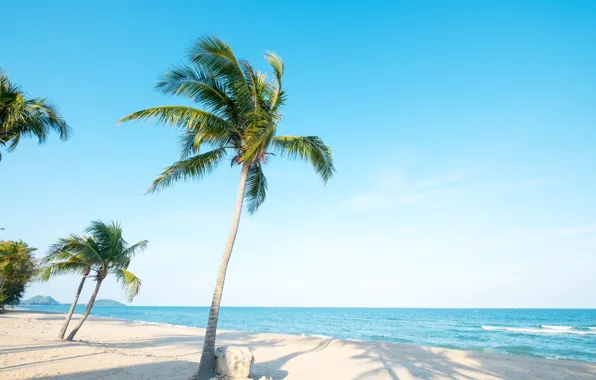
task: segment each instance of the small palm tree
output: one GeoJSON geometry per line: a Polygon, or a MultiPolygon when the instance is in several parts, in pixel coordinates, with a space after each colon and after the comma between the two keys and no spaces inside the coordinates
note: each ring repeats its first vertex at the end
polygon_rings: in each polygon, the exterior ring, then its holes
{"type": "Polygon", "coordinates": [[[52,104],[47,99],[39,98],[28,99],[20,87],[12,83],[4,71],[0,68],[0,147],[7,146],[8,151],[13,151],[20,141],[22,137],[27,137],[36,136],[40,145],[46,141],[50,131],[55,131],[59,133],[60,139],[65,140],[69,137],[70,132],[70,128],[52,104]]]}
{"type": "Polygon", "coordinates": [[[229,233],[219,269],[209,315],[198,375],[199,380],[212,379],[215,369],[214,347],[220,306],[227,268],[237,233],[244,201],[250,214],[254,214],[266,199],[267,181],[263,169],[272,154],[309,161],[325,183],[334,173],[331,149],[317,136],[277,136],[277,129],[281,120],[281,108],[285,103],[286,95],[282,88],[284,64],[280,57],[269,52],[265,56],[273,71],[273,79],[269,81],[266,75],[253,69],[247,61],[237,59],[229,46],[219,39],[207,37],[199,40],[190,53],[190,63],[172,68],[156,86],[164,93],[185,96],[203,107],[165,106],[141,110],[124,118],[119,122],[157,118],[158,122],[183,129],[181,159],[163,171],[147,191],[152,192],[168,187],[179,181],[195,178],[199,179],[210,173],[228,157],[232,166],[241,166],[240,179],[231,229],[229,233]],[[203,146],[210,146],[211,150],[203,152],[203,146]]]}
{"type": "Polygon", "coordinates": [[[68,274],[81,274],[82,276],[76,293],[63,326],[58,335],[59,339],[63,339],[73,314],[86,280],[94,266],[99,266],[102,264],[101,259],[92,249],[94,243],[93,239],[84,236],[82,237],[73,234],[66,238],[59,239],[58,242],[51,247],[49,252],[42,260],[42,267],[39,274],[39,279],[45,282],[56,276],[68,274]]]}
{"type": "MultiPolygon", "coordinates": [[[[128,301],[131,302],[140,290],[141,280],[127,269],[133,256],[146,248],[148,243],[145,239],[131,246],[122,238],[122,228],[119,223],[113,222],[106,224],[100,221],[93,221],[85,231],[90,237],[83,237],[73,234],[66,238],[60,240],[53,246],[49,255],[45,261],[50,264],[44,269],[44,276],[49,277],[60,274],[77,272],[82,273],[84,277],[79,286],[77,298],[83,285],[87,268],[91,275],[96,281],[96,285],[85,311],[78,323],[66,339],[72,341],[92,310],[103,280],[110,274],[114,274],[125,290],[128,301]]],[[[76,304],[76,298],[71,307],[71,314],[76,304]]]]}

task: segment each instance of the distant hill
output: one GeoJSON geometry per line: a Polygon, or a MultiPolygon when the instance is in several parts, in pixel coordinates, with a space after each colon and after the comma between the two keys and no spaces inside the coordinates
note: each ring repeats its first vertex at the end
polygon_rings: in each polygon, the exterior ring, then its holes
{"type": "Polygon", "coordinates": [[[20,301],[21,305],[59,305],[60,303],[56,301],[56,300],[49,296],[44,296],[38,295],[26,300],[20,301]]]}
{"type": "Polygon", "coordinates": [[[98,306],[127,306],[117,301],[109,299],[99,299],[95,301],[95,305],[98,306]]]}

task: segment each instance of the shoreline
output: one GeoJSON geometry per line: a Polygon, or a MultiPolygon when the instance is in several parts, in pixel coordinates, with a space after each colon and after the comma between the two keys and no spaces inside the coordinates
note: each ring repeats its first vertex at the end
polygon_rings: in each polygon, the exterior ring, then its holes
{"type": "MultiPolygon", "coordinates": [[[[196,370],[205,328],[140,321],[119,320],[102,317],[90,317],[83,326],[75,342],[70,343],[54,339],[63,321],[63,314],[22,310],[8,310],[0,318],[0,377],[17,378],[70,379],[115,378],[161,379],[166,372],[171,379],[188,379],[196,370]],[[83,359],[87,356],[96,356],[97,360],[83,359]]],[[[565,359],[558,360],[481,351],[465,351],[400,343],[389,343],[281,334],[220,330],[217,345],[241,345],[249,347],[255,354],[255,374],[290,380],[303,379],[435,379],[466,377],[475,379],[596,378],[596,364],[592,363],[565,359]]],[[[73,315],[74,322],[79,315],[73,315]]]]}
{"type": "MultiPolygon", "coordinates": [[[[283,327],[278,326],[279,330],[266,328],[262,330],[256,329],[246,329],[229,326],[225,329],[220,327],[220,331],[257,334],[264,333],[271,334],[341,340],[348,342],[357,342],[408,345],[456,350],[478,353],[492,353],[505,355],[547,359],[552,360],[563,360],[583,362],[596,364],[596,359],[587,353],[570,357],[553,353],[534,352],[530,350],[523,352],[510,351],[501,347],[516,347],[509,342],[503,341],[497,347],[462,344],[464,338],[459,342],[440,344],[433,344],[433,342],[420,342],[413,339],[396,339],[383,335],[383,339],[379,339],[375,336],[371,337],[352,336],[357,334],[344,334],[334,335],[333,332],[321,331],[304,332],[300,331],[284,331],[283,327]]],[[[575,335],[596,335],[596,327],[587,327],[583,325],[571,326],[557,326],[536,324],[527,326],[495,325],[479,325],[477,330],[492,331],[502,333],[513,332],[538,337],[552,336],[575,335]]],[[[179,328],[185,328],[204,329],[204,327],[190,324],[179,324],[162,321],[151,321],[114,316],[110,312],[103,315],[91,315],[90,318],[105,319],[124,322],[133,322],[148,325],[160,325],[179,328]]],[[[43,307],[43,305],[34,306],[28,309],[26,304],[12,310],[16,310],[45,313],[63,314],[63,311],[51,310],[39,310],[35,307],[43,307]]],[[[279,309],[275,307],[242,307],[228,306],[229,309],[241,309],[245,308],[252,309],[279,309]]],[[[165,308],[199,308],[208,309],[208,307],[169,306],[165,308]]],[[[155,306],[132,306],[132,308],[138,307],[151,309],[155,306]]],[[[314,309],[309,307],[292,307],[292,309],[314,309]]],[[[118,307],[120,306],[105,306],[105,308],[118,307]]],[[[541,342],[536,341],[537,348],[541,342]]],[[[347,308],[358,310],[362,308],[347,308]]],[[[530,343],[527,347],[534,347],[530,343]]],[[[60,304],[65,307],[70,305],[60,304]]],[[[500,311],[504,309],[494,309],[500,311]]],[[[392,308],[383,308],[389,310],[392,308]]],[[[134,315],[138,317],[142,315],[134,315]]]]}

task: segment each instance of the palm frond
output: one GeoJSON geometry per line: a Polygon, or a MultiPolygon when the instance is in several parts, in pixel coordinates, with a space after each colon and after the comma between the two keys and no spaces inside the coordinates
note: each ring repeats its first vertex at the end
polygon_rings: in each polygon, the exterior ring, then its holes
{"type": "MultiPolygon", "coordinates": [[[[201,143],[208,143],[218,147],[224,145],[230,140],[230,136],[236,135],[234,127],[227,121],[211,113],[190,107],[176,106],[162,106],[139,111],[132,114],[120,120],[122,122],[133,120],[151,120],[156,118],[159,124],[167,124],[185,129],[184,130],[184,135],[193,135],[197,152],[201,143]]],[[[183,140],[183,144],[188,144],[183,140]]]]}
{"type": "Polygon", "coordinates": [[[241,68],[244,78],[244,80],[251,95],[251,101],[252,99],[254,109],[258,108],[259,104],[257,97],[258,97],[258,91],[257,86],[258,76],[250,64],[245,60],[240,60],[240,64],[241,68]]]}
{"type": "Polygon", "coordinates": [[[40,144],[44,143],[51,132],[57,132],[61,140],[66,140],[71,133],[71,129],[59,113],[54,105],[46,99],[40,98],[27,99],[20,87],[12,83],[4,71],[0,69],[0,140],[2,146],[6,146],[9,152],[15,149],[23,137],[36,137],[40,144]]]}
{"type": "Polygon", "coordinates": [[[229,45],[216,37],[202,37],[191,49],[189,55],[190,60],[204,71],[217,80],[225,84],[227,91],[234,100],[236,106],[236,110],[241,114],[248,112],[253,108],[253,104],[249,84],[246,80],[241,66],[229,45]]]}
{"type": "Polygon", "coordinates": [[[263,172],[262,163],[260,162],[256,162],[250,165],[245,191],[244,198],[246,204],[247,210],[250,214],[254,214],[265,200],[267,187],[267,180],[263,172]]]}
{"type": "Polygon", "coordinates": [[[272,119],[272,114],[268,111],[262,108],[260,111],[251,113],[248,125],[244,132],[244,145],[243,147],[242,162],[255,162],[261,159],[266,152],[276,134],[277,125],[276,121],[272,119]]]}
{"type": "Polygon", "coordinates": [[[54,277],[69,274],[75,274],[82,273],[87,268],[84,263],[76,260],[70,261],[58,262],[47,265],[41,268],[38,274],[39,280],[44,282],[49,280],[54,277]]]}
{"type": "Polygon", "coordinates": [[[332,152],[330,148],[326,146],[320,138],[316,136],[275,136],[272,141],[273,148],[281,155],[290,158],[299,158],[311,163],[315,170],[321,177],[325,184],[335,171],[333,163],[332,152]]]}
{"type": "Polygon", "coordinates": [[[30,116],[30,117],[39,118],[46,129],[46,131],[52,130],[58,133],[61,140],[67,140],[71,133],[71,129],[59,113],[55,105],[46,99],[42,98],[37,98],[25,101],[25,107],[30,116]]]}
{"type": "Polygon", "coordinates": [[[139,293],[141,286],[141,280],[135,275],[131,272],[126,269],[118,268],[111,271],[116,277],[116,278],[121,285],[125,292],[128,302],[132,302],[135,296],[139,293]]]}
{"type": "Polygon", "coordinates": [[[59,248],[54,250],[54,247],[62,247],[55,243],[51,248],[47,255],[42,258],[40,263],[43,265],[49,264],[53,262],[66,261],[75,260],[82,261],[82,259],[74,254],[66,251],[59,248]]]}
{"type": "Polygon", "coordinates": [[[197,154],[201,153],[201,144],[203,143],[202,139],[202,135],[196,131],[192,130],[186,130],[180,138],[181,151],[180,156],[181,160],[197,154]]]}
{"type": "Polygon", "coordinates": [[[273,70],[276,80],[274,94],[271,100],[271,106],[273,110],[277,109],[281,103],[285,102],[285,97],[282,88],[282,80],[285,68],[285,65],[283,61],[279,56],[272,52],[265,53],[265,59],[269,62],[273,70]]]}
{"type": "Polygon", "coordinates": [[[193,129],[208,128],[214,132],[223,132],[228,131],[232,127],[229,122],[222,118],[209,112],[191,107],[179,106],[161,106],[135,112],[119,120],[119,123],[136,120],[146,120],[150,121],[157,119],[158,124],[168,125],[185,129],[193,129]]]}
{"type": "Polygon", "coordinates": [[[229,78],[238,79],[243,78],[242,70],[238,61],[229,45],[228,45],[220,39],[216,37],[211,37],[207,36],[200,39],[190,51],[189,57],[192,61],[217,78],[226,78],[229,82],[229,78]]]}
{"type": "Polygon", "coordinates": [[[85,262],[92,263],[100,262],[103,259],[96,244],[93,239],[75,234],[70,234],[65,238],[61,238],[54,244],[50,248],[48,255],[42,260],[45,263],[68,260],[75,256],[80,260],[85,262]]]}
{"type": "Polygon", "coordinates": [[[122,252],[122,256],[127,257],[129,260],[137,254],[140,253],[146,249],[148,245],[148,240],[142,240],[127,248],[122,252]]]}
{"type": "Polygon", "coordinates": [[[114,221],[107,223],[98,220],[90,222],[92,223],[86,228],[85,232],[92,236],[93,236],[93,241],[97,246],[100,253],[105,264],[118,259],[127,244],[122,236],[123,232],[120,223],[114,221]]]}
{"type": "Polygon", "coordinates": [[[179,65],[173,67],[165,73],[162,79],[155,86],[163,93],[188,97],[197,103],[203,104],[206,108],[219,115],[224,115],[233,120],[237,115],[234,101],[228,95],[226,91],[226,85],[215,78],[213,74],[207,72],[201,67],[197,65],[179,65]]]}
{"type": "Polygon", "coordinates": [[[213,171],[226,155],[226,148],[222,148],[214,149],[208,152],[191,157],[177,162],[163,171],[161,175],[155,180],[147,191],[149,193],[168,187],[181,180],[195,179],[199,179],[213,171]]]}

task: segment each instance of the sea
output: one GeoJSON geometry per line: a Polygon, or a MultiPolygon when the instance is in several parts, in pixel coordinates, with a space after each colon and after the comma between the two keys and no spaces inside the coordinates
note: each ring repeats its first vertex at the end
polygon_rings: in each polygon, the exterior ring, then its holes
{"type": "MultiPolygon", "coordinates": [[[[479,351],[485,351],[557,359],[566,359],[596,362],[596,309],[466,309],[396,308],[387,309],[375,308],[303,308],[281,307],[221,307],[218,328],[227,330],[274,333],[321,337],[330,337],[350,340],[390,342],[479,351]]],[[[95,306],[92,311],[93,316],[141,322],[165,324],[188,327],[205,327],[209,309],[205,307],[104,306],[95,306]]],[[[44,311],[66,313],[70,305],[28,306],[22,308],[44,311]]],[[[85,306],[78,306],[75,313],[83,313],[85,306]]]]}

